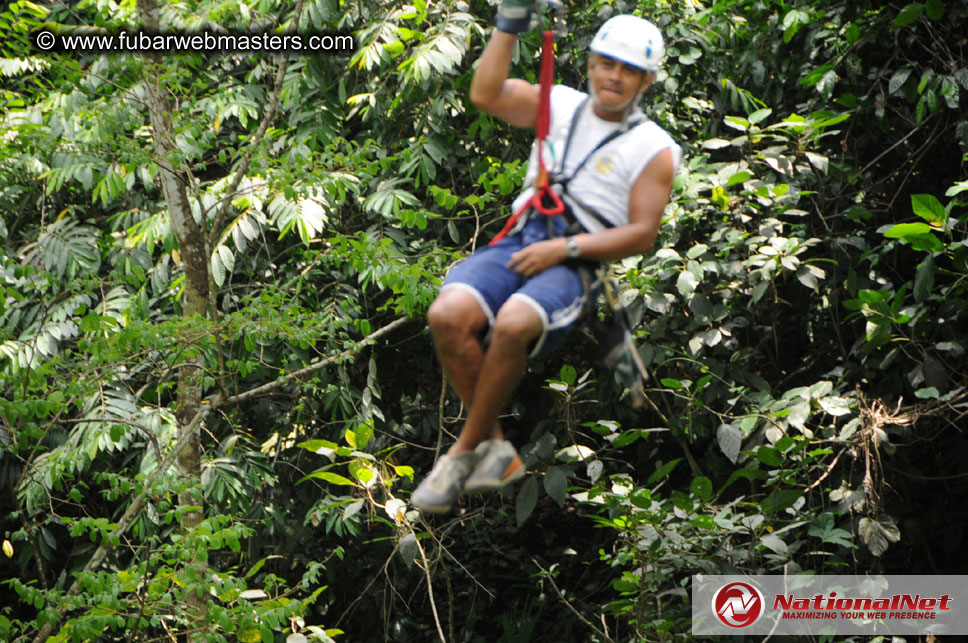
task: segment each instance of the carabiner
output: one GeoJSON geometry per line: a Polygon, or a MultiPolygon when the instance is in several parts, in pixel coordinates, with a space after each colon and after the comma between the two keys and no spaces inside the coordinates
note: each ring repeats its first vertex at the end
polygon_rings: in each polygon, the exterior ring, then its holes
{"type": "Polygon", "coordinates": [[[565,210],[565,205],[559,195],[546,184],[536,189],[531,199],[531,204],[537,211],[546,216],[554,216],[562,214],[565,210]],[[546,205],[544,200],[547,196],[551,201],[551,205],[546,205]]]}

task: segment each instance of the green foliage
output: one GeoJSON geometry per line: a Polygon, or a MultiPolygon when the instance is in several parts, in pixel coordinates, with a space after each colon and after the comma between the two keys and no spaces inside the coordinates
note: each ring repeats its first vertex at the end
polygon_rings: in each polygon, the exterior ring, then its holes
{"type": "MultiPolygon", "coordinates": [[[[454,519],[423,520],[407,504],[409,489],[460,425],[461,407],[442,387],[422,318],[447,267],[497,231],[523,178],[530,134],[508,128],[468,105],[472,61],[484,45],[494,8],[485,2],[396,4],[308,0],[301,4],[271,0],[164,4],[160,20],[173,28],[257,28],[353,33],[354,51],[289,57],[275,114],[259,138],[281,58],[263,53],[165,53],[159,69],[138,55],[91,52],[40,53],[28,35],[42,23],[58,30],[134,28],[136,3],[37,4],[20,0],[2,11],[0,169],[0,426],[5,588],[12,599],[0,612],[0,640],[27,641],[49,622],[56,640],[149,640],[190,633],[201,641],[333,640],[426,640],[438,638],[436,616],[448,640],[599,640],[576,611],[617,641],[689,638],[688,580],[691,573],[941,571],[932,551],[953,555],[960,543],[945,499],[964,494],[962,464],[968,449],[957,428],[968,382],[964,364],[968,277],[965,216],[968,68],[960,42],[968,8],[935,0],[915,3],[585,2],[569,5],[568,33],[558,39],[559,80],[583,87],[585,48],[604,17],[635,10],[657,22],[667,39],[668,60],[645,100],[648,113],[684,144],[686,155],[655,252],[615,265],[650,379],[645,411],[634,411],[624,390],[594,363],[595,344],[582,333],[557,357],[533,367],[503,420],[530,473],[515,490],[465,501],[454,519]],[[212,290],[207,316],[184,317],[187,251],[176,238],[161,180],[166,166],[176,168],[205,241],[212,290]],[[200,405],[220,406],[201,423],[202,459],[192,475],[157,470],[186,426],[178,381],[185,364],[200,364],[200,405]],[[160,159],[144,97],[147,82],[159,83],[171,101],[171,156],[160,159]],[[362,340],[397,320],[417,320],[376,342],[362,340]],[[105,558],[98,570],[83,570],[102,545],[105,558]],[[145,505],[128,523],[124,513],[141,497],[145,505]]],[[[525,33],[514,59],[514,75],[535,80],[539,34],[525,33]]]]}
{"type": "MultiPolygon", "coordinates": [[[[259,574],[266,561],[262,559],[244,574],[235,566],[225,565],[227,571],[209,571],[202,577],[186,563],[194,559],[242,562],[241,542],[252,535],[252,529],[226,516],[212,516],[184,535],[169,529],[144,540],[153,550],[147,555],[136,555],[123,570],[80,574],[81,592],[75,596],[68,596],[59,591],[45,594],[15,578],[9,584],[23,602],[42,607],[46,601],[66,607],[71,617],[61,622],[51,609],[42,610],[36,622],[39,627],[49,620],[60,631],[56,640],[83,640],[105,636],[118,639],[137,640],[154,632],[202,627],[213,632],[208,641],[243,640],[251,632],[272,632],[281,630],[302,619],[306,609],[325,590],[306,579],[297,587],[307,598],[294,600],[283,579],[271,574],[259,574]],[[192,595],[205,597],[209,605],[207,623],[191,623],[186,607],[192,595]]],[[[65,520],[72,537],[98,539],[109,536],[108,531],[117,527],[104,519],[65,520]]],[[[185,509],[162,501],[152,517],[158,525],[176,525],[185,509]]],[[[153,490],[160,496],[181,491],[177,484],[153,490]]]]}

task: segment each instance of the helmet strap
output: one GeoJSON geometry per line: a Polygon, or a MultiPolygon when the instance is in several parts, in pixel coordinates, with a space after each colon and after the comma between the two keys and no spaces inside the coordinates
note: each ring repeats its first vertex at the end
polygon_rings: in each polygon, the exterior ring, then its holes
{"type": "Polygon", "coordinates": [[[626,131],[628,127],[629,118],[634,111],[644,93],[644,90],[640,90],[635,97],[623,111],[620,127],[622,131],[626,131]]]}

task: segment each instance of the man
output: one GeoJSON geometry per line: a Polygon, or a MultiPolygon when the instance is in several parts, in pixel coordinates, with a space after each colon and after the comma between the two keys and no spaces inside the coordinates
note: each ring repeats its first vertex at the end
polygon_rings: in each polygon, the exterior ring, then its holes
{"type": "MultiPolygon", "coordinates": [[[[525,184],[531,185],[538,173],[538,154],[542,154],[552,177],[552,187],[568,207],[569,214],[549,218],[530,210],[501,242],[482,249],[452,268],[428,312],[428,321],[443,370],[469,412],[458,439],[411,496],[413,505],[428,513],[448,512],[459,495],[498,488],[524,475],[524,467],[513,446],[504,439],[497,416],[525,372],[527,359],[558,347],[596,291],[579,267],[584,262],[606,262],[645,252],[653,245],[681,155],[679,146],[659,127],[646,119],[635,103],[654,81],[664,50],[661,34],[653,24],[639,17],[624,15],[611,18],[601,27],[591,44],[588,63],[589,95],[561,85],[552,88],[548,148],[533,149],[525,184]],[[486,352],[479,338],[489,330],[490,340],[486,352]]],[[[497,13],[496,29],[479,61],[470,92],[472,103],[514,126],[535,127],[538,118],[539,86],[507,77],[517,35],[530,27],[530,1],[506,0],[497,13]]],[[[532,185],[515,202],[515,211],[528,202],[535,190],[532,185]]]]}

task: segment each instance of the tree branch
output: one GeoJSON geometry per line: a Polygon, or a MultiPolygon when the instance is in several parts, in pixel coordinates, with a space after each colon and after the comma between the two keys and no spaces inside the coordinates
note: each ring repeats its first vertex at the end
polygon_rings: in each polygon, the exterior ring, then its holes
{"type": "Polygon", "coordinates": [[[219,405],[228,404],[237,404],[264,395],[305,376],[329,366],[354,353],[355,350],[381,338],[408,322],[408,318],[398,318],[364,338],[355,348],[345,350],[341,353],[322,359],[296,371],[290,373],[278,379],[229,397],[223,400],[219,399],[219,405]]]}
{"type": "MultiPolygon", "coordinates": [[[[112,538],[106,539],[98,548],[78,576],[88,574],[96,570],[114,547],[110,541],[119,540],[147,502],[148,496],[148,491],[162,474],[170,469],[177,457],[195,434],[212,407],[203,407],[196,413],[187,427],[181,434],[176,444],[147,480],[142,491],[134,500],[119,520],[116,529],[111,533],[112,538]]],[[[34,639],[33,643],[44,643],[49,637],[53,629],[52,623],[48,620],[34,639]]],[[[77,578],[64,596],[74,596],[79,593],[81,586],[80,578],[77,578]]],[[[55,608],[59,616],[63,616],[66,610],[65,606],[59,605],[55,608]]]]}
{"type": "MultiPolygon", "coordinates": [[[[77,577],[94,572],[114,548],[111,541],[119,541],[141,510],[147,503],[149,492],[159,477],[170,469],[179,455],[197,433],[208,414],[219,407],[244,401],[269,393],[294,380],[334,364],[358,351],[403,325],[410,320],[406,318],[398,318],[364,338],[356,346],[341,353],[321,360],[269,383],[228,398],[219,395],[212,399],[210,404],[203,404],[180,433],[179,438],[171,450],[145,482],[143,489],[120,518],[110,538],[105,539],[77,577]]],[[[48,620],[33,640],[33,643],[45,643],[53,632],[53,624],[48,620]]],[[[76,578],[64,596],[75,596],[80,592],[81,584],[80,578],[76,578]]],[[[65,614],[67,607],[62,604],[54,608],[60,618],[65,614]]]]}
{"type": "Polygon", "coordinates": [[[541,572],[543,577],[547,578],[559,599],[586,625],[606,641],[610,643],[614,643],[614,640],[607,633],[600,629],[578,611],[564,596],[556,584],[552,575],[549,571],[545,569],[532,557],[532,562],[536,565],[541,572]]]}

